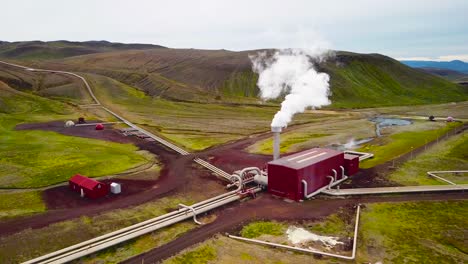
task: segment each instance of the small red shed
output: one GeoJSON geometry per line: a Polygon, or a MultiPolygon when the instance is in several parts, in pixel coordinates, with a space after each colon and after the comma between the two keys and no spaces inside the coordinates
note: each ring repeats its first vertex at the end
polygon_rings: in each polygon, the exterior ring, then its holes
{"type": "Polygon", "coordinates": [[[331,180],[326,176],[334,176],[334,169],[337,174],[337,180],[340,179],[344,168],[344,153],[330,149],[315,148],[275,160],[268,163],[268,191],[273,194],[297,201],[304,199],[304,188],[303,179],[307,184],[307,195],[329,184],[331,180]]]}
{"type": "Polygon", "coordinates": [[[109,185],[106,184],[79,174],[75,174],[69,181],[69,186],[71,190],[75,191],[80,193],[82,197],[86,196],[87,197],[93,199],[99,198],[108,195],[109,191],[109,185]]]}

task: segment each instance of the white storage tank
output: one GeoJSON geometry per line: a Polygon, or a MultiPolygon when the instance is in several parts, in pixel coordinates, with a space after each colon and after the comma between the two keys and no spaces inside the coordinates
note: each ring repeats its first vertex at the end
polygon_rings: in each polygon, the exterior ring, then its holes
{"type": "Polygon", "coordinates": [[[65,127],[72,127],[76,124],[72,121],[70,120],[65,123],[65,127]]]}
{"type": "Polygon", "coordinates": [[[121,185],[117,183],[113,182],[110,185],[110,192],[114,194],[118,194],[121,193],[121,185]]]}

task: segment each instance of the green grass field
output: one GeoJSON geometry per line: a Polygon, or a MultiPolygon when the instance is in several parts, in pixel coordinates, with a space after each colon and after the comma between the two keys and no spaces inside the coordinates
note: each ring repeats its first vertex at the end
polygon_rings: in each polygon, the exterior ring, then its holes
{"type": "Polygon", "coordinates": [[[0,219],[4,218],[8,218],[33,214],[42,212],[46,211],[46,207],[43,201],[41,196],[41,192],[37,191],[30,191],[28,192],[0,192],[0,219]]]}
{"type": "Polygon", "coordinates": [[[429,130],[421,130],[409,131],[393,134],[387,137],[380,138],[362,146],[358,151],[369,152],[374,154],[374,158],[363,161],[360,165],[361,168],[369,168],[393,159],[411,151],[444,135],[449,131],[454,128],[461,125],[460,123],[450,123],[440,128],[429,130]]]}
{"type": "Polygon", "coordinates": [[[358,260],[374,263],[378,261],[386,263],[466,263],[468,259],[467,253],[468,247],[466,240],[466,220],[468,216],[468,201],[447,201],[445,202],[414,202],[369,204],[363,211],[361,218],[359,250],[357,256],[358,260]]]}
{"type": "MultiPolygon", "coordinates": [[[[436,185],[447,184],[442,181],[427,176],[426,171],[463,170],[468,170],[468,159],[467,155],[468,151],[468,136],[466,132],[455,136],[446,141],[441,141],[440,143],[429,148],[423,154],[419,155],[413,159],[406,162],[394,172],[389,175],[390,180],[406,185],[436,185]]],[[[456,183],[463,184],[468,183],[468,173],[456,175],[452,174],[441,174],[440,176],[456,183]]]]}
{"type": "MultiPolygon", "coordinates": [[[[311,122],[294,129],[286,128],[281,135],[281,139],[280,149],[282,154],[285,154],[315,147],[322,147],[334,144],[344,144],[348,142],[352,139],[358,139],[372,137],[375,135],[375,125],[359,113],[354,113],[354,115],[349,115],[345,112],[340,112],[333,114],[321,114],[321,112],[317,112],[317,117],[311,122]]],[[[272,153],[273,141],[272,137],[255,142],[255,143],[245,149],[251,153],[270,155],[272,153]]]]}
{"type": "Polygon", "coordinates": [[[137,147],[129,144],[120,144],[98,140],[81,138],[61,135],[53,132],[37,131],[15,131],[14,128],[18,123],[37,122],[61,119],[76,118],[79,113],[72,113],[73,109],[59,102],[16,91],[6,86],[2,86],[0,98],[0,131],[3,135],[0,139],[0,187],[7,188],[19,188],[42,187],[66,181],[74,174],[79,173],[92,177],[107,175],[121,172],[149,161],[148,156],[137,153],[137,147]]]}

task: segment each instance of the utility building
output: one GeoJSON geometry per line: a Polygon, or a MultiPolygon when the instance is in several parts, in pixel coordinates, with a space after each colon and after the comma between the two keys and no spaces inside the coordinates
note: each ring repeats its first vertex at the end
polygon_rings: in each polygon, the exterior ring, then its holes
{"type": "Polygon", "coordinates": [[[298,201],[304,199],[304,197],[332,183],[342,179],[347,172],[345,167],[349,168],[352,174],[356,173],[359,167],[359,157],[349,155],[345,163],[345,155],[343,152],[330,149],[315,148],[275,160],[268,163],[268,191],[275,195],[298,201]]]}
{"type": "Polygon", "coordinates": [[[70,189],[79,193],[80,193],[81,197],[87,197],[92,199],[96,199],[105,196],[109,194],[109,186],[106,184],[79,174],[75,174],[69,181],[69,185],[70,189]]]}

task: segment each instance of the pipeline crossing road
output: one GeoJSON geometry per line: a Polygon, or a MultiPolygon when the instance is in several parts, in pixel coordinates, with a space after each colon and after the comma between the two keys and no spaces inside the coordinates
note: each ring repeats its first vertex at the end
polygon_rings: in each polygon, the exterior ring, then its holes
{"type": "MultiPolygon", "coordinates": [[[[48,254],[25,262],[23,264],[50,263],[56,264],[68,262],[129,240],[148,233],[190,218],[216,208],[241,199],[241,197],[238,193],[240,186],[237,190],[226,193],[192,205],[188,207],[184,207],[172,212],[110,233],[92,239],[48,254]]],[[[261,191],[260,187],[252,190],[254,193],[261,191]]]]}

